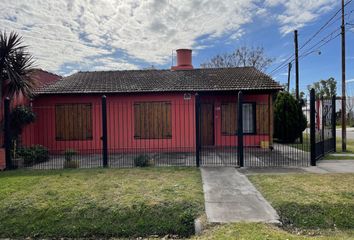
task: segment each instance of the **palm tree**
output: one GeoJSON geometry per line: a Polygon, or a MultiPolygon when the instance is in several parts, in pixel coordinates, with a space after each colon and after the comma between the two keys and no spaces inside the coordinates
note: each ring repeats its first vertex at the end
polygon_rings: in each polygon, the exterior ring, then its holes
{"type": "Polygon", "coordinates": [[[23,39],[16,32],[11,32],[8,36],[6,32],[0,32],[0,101],[4,95],[11,98],[21,93],[26,97],[30,97],[33,96],[33,92],[35,85],[35,80],[31,75],[33,62],[33,58],[27,51],[27,46],[23,45],[23,39]]]}

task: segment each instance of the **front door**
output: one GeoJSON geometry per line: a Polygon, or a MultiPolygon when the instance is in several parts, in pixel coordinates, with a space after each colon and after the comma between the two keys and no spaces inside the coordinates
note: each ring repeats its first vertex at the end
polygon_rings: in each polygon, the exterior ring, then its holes
{"type": "Polygon", "coordinates": [[[200,141],[202,146],[210,146],[214,145],[214,105],[211,103],[201,103],[200,108],[200,127],[201,141],[200,141]]]}

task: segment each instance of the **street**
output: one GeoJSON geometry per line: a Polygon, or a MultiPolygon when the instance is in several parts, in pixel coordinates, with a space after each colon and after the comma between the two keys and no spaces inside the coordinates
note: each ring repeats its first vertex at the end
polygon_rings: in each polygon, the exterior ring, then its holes
{"type": "MultiPolygon", "coordinates": [[[[347,139],[353,139],[354,141],[354,128],[347,128],[347,139]]],[[[341,129],[336,129],[336,135],[337,137],[341,137],[341,129]]]]}

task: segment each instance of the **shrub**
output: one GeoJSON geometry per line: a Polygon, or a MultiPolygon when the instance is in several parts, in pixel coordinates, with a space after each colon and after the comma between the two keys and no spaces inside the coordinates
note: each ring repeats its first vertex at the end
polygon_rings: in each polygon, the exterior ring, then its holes
{"type": "Polygon", "coordinates": [[[67,149],[64,153],[65,158],[64,165],[63,167],[66,168],[79,168],[80,163],[78,161],[74,160],[72,160],[73,156],[75,156],[77,153],[78,152],[74,149],[67,149]]]}
{"type": "Polygon", "coordinates": [[[80,165],[78,161],[74,160],[71,160],[67,161],[67,160],[64,162],[64,166],[62,167],[67,168],[79,168],[80,165]]]}
{"type": "Polygon", "coordinates": [[[294,142],[298,138],[299,138],[302,133],[307,127],[307,123],[306,116],[303,114],[301,106],[292,95],[287,92],[280,92],[277,96],[275,103],[274,114],[274,137],[278,139],[283,142],[294,142]]]}
{"type": "Polygon", "coordinates": [[[149,157],[146,155],[140,155],[135,158],[134,159],[134,165],[137,167],[145,167],[149,166],[149,157]]]}
{"type": "Polygon", "coordinates": [[[71,161],[73,156],[74,156],[78,153],[77,152],[75,149],[67,149],[64,153],[66,162],[67,161],[71,161]]]}
{"type": "Polygon", "coordinates": [[[47,148],[41,145],[34,145],[30,147],[24,147],[20,149],[19,148],[18,155],[23,158],[25,166],[26,165],[32,165],[38,163],[44,162],[49,160],[49,152],[47,148]]]}

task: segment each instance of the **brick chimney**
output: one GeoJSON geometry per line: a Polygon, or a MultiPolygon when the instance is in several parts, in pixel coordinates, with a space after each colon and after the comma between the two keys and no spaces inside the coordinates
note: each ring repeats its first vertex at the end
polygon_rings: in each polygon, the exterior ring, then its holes
{"type": "Polygon", "coordinates": [[[178,49],[176,50],[177,54],[177,65],[170,68],[173,70],[188,70],[193,69],[192,60],[192,50],[190,49],[178,49]]]}

